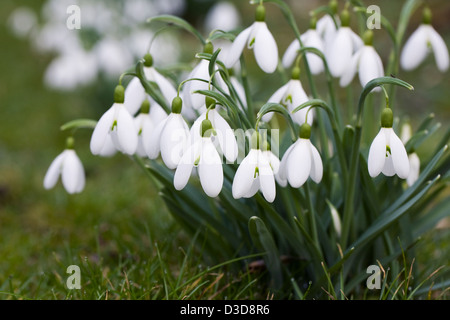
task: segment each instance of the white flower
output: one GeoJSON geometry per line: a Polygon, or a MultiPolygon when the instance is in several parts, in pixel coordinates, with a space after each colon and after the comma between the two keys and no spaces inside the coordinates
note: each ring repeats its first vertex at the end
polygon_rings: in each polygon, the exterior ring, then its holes
{"type": "Polygon", "coordinates": [[[240,16],[238,11],[236,7],[233,3],[226,1],[221,1],[213,5],[209,10],[205,19],[205,29],[209,31],[215,30],[217,29],[225,31],[229,31],[234,29],[238,27],[240,23],[240,16]]]}
{"type": "MultiPolygon", "coordinates": [[[[304,47],[311,47],[315,48],[323,53],[325,52],[325,48],[324,43],[317,30],[315,29],[310,29],[303,33],[300,38],[304,47]]],[[[294,62],[298,54],[298,50],[300,49],[300,42],[296,38],[288,47],[282,59],[282,63],[285,68],[289,68],[294,62]]],[[[322,58],[313,53],[309,52],[305,54],[306,56],[311,73],[315,75],[320,73],[324,71],[324,66],[322,58]]]]}
{"type": "Polygon", "coordinates": [[[349,66],[354,53],[361,47],[363,46],[363,42],[359,36],[351,30],[348,25],[343,24],[338,30],[333,40],[330,44],[329,48],[326,49],[326,56],[331,75],[337,78],[342,76],[349,66]]]}
{"type": "MultiPolygon", "coordinates": [[[[215,132],[214,137],[217,141],[220,147],[221,152],[223,153],[228,163],[232,163],[236,160],[238,153],[238,148],[234,133],[234,132],[224,118],[220,114],[216,108],[208,110],[208,118],[211,122],[215,132]]],[[[193,124],[190,131],[191,135],[191,140],[194,141],[202,138],[201,135],[201,127],[202,121],[206,119],[206,111],[201,114],[193,124]]]]}
{"type": "MultiPolygon", "coordinates": [[[[145,77],[149,81],[155,82],[160,89],[163,96],[166,100],[168,104],[178,95],[176,90],[169,80],[168,80],[156,70],[153,66],[152,56],[148,54],[144,57],[145,65],[143,69],[145,77]]],[[[140,108],[142,103],[148,96],[144,88],[141,83],[139,78],[135,77],[129,82],[126,88],[125,93],[125,97],[124,104],[129,112],[130,114],[134,115],[140,108]]]]}
{"type": "Polygon", "coordinates": [[[202,188],[209,197],[216,197],[221,191],[223,183],[223,175],[222,160],[211,139],[210,132],[209,135],[204,135],[199,139],[195,140],[191,146],[185,151],[179,162],[174,175],[174,187],[178,190],[182,190],[188,182],[194,167],[198,168],[198,174],[202,188]]]}
{"type": "MultiPolygon", "coordinates": [[[[309,100],[307,95],[304,90],[300,81],[296,76],[293,76],[293,79],[289,80],[287,83],[277,90],[273,94],[268,100],[268,102],[279,103],[287,106],[288,111],[291,112],[297,107],[303,103],[309,100]]],[[[305,122],[306,114],[309,108],[304,108],[291,115],[293,120],[297,123],[301,125],[305,122]]],[[[267,122],[272,118],[274,112],[269,112],[262,116],[262,121],[267,122]]],[[[312,113],[309,113],[308,118],[308,122],[311,126],[313,119],[312,113]]]]}
{"type": "MultiPolygon", "coordinates": [[[[362,87],[364,87],[367,83],[373,79],[378,78],[384,76],[384,70],[382,61],[380,57],[372,45],[364,45],[354,54],[350,62],[347,67],[346,71],[342,75],[340,81],[340,86],[345,87],[350,84],[356,73],[358,70],[359,79],[362,87]]],[[[373,90],[379,91],[381,88],[376,88],[373,90]]]]}
{"type": "Polygon", "coordinates": [[[147,155],[145,148],[145,145],[149,143],[149,141],[152,137],[151,135],[154,129],[154,125],[150,116],[149,113],[139,113],[134,119],[135,125],[138,131],[138,145],[135,153],[141,157],[146,157],[147,155]]]}
{"type": "MultiPolygon", "coordinates": [[[[314,182],[318,183],[321,181],[323,173],[323,166],[319,152],[311,142],[308,135],[303,135],[301,131],[300,137],[296,142],[289,147],[283,156],[280,164],[279,175],[280,181],[287,181],[293,188],[298,188],[304,184],[309,176],[314,182]]],[[[302,125],[307,128],[308,125],[302,125]]]]}
{"type": "Polygon", "coordinates": [[[442,72],[448,71],[449,65],[449,54],[448,49],[443,39],[436,31],[431,24],[427,24],[423,23],[415,30],[405,44],[401,54],[400,61],[401,67],[405,70],[412,70],[418,67],[432,51],[438,68],[442,72]]]}
{"type": "Polygon", "coordinates": [[[64,187],[69,194],[78,193],[82,191],[85,185],[85,174],[83,166],[75,151],[72,149],[66,149],[53,160],[46,173],[43,184],[45,189],[52,189],[56,184],[60,175],[64,187]]]}
{"type": "Polygon", "coordinates": [[[257,10],[257,14],[256,21],[249,27],[245,29],[236,37],[224,62],[224,63],[227,68],[231,68],[239,59],[246,45],[249,49],[253,49],[256,61],[260,68],[267,73],[272,73],[276,70],[278,62],[278,48],[275,40],[264,21],[265,11],[264,7],[260,5],[257,10]],[[258,18],[258,10],[264,11],[258,18]]]}
{"type": "Polygon", "coordinates": [[[273,202],[276,194],[276,188],[275,184],[274,171],[271,166],[271,159],[259,149],[252,148],[247,156],[242,161],[237,170],[232,185],[232,194],[235,199],[252,197],[259,190],[261,191],[265,199],[269,202],[273,202]]]}
{"type": "Polygon", "coordinates": [[[172,113],[155,127],[150,143],[145,145],[147,154],[150,159],[156,159],[160,152],[163,161],[169,169],[175,169],[179,162],[190,141],[189,130],[186,122],[181,115],[181,106],[182,102],[180,98],[176,97],[172,103],[172,113]]]}
{"type": "Polygon", "coordinates": [[[368,161],[368,169],[371,177],[375,177],[382,173],[387,176],[392,176],[396,174],[403,179],[407,178],[410,170],[410,166],[406,150],[401,140],[395,133],[392,127],[382,127],[370,146],[368,161]]]}
{"type": "MultiPolygon", "coordinates": [[[[332,43],[338,29],[337,29],[332,17],[330,15],[326,14],[320,18],[317,22],[316,27],[317,33],[319,34],[323,41],[325,49],[325,52],[330,45],[332,43]]],[[[339,19],[336,15],[334,19],[339,19]]]]}
{"type": "Polygon", "coordinates": [[[95,155],[99,155],[102,151],[106,144],[109,135],[115,147],[119,151],[131,155],[135,153],[138,143],[138,133],[135,126],[133,118],[123,104],[123,87],[119,85],[116,87],[115,96],[115,101],[111,108],[106,111],[99,120],[93,132],[90,143],[91,152],[95,155]],[[119,98],[116,97],[116,93],[120,91],[119,98]]]}

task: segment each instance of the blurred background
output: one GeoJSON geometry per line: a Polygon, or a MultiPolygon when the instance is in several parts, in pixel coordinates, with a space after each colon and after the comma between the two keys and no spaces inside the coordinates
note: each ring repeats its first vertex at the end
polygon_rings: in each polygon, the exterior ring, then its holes
{"type": "MultiPolygon", "coordinates": [[[[62,124],[77,118],[98,119],[112,103],[112,93],[120,74],[134,65],[145,53],[154,34],[162,25],[149,26],[145,22],[147,18],[161,14],[173,14],[186,19],[206,37],[213,27],[229,31],[240,30],[254,21],[254,6],[243,0],[227,1],[217,16],[218,1],[198,0],[130,0],[126,1],[60,0],[1,0],[0,5],[0,41],[2,45],[0,64],[0,248],[0,292],[37,289],[37,278],[64,274],[66,265],[81,256],[96,261],[100,249],[113,261],[125,256],[137,257],[152,248],[152,241],[164,242],[174,248],[189,243],[169,215],[154,186],[131,160],[121,154],[107,159],[92,156],[89,150],[90,130],[77,130],[75,148],[86,170],[87,182],[83,193],[69,196],[59,183],[51,192],[44,190],[42,184],[45,173],[52,160],[64,149],[66,134],[59,129],[62,124]],[[70,30],[65,23],[71,14],[66,11],[71,4],[81,8],[81,29],[70,30]]],[[[412,93],[397,90],[395,106],[402,116],[410,119],[414,129],[428,113],[434,113],[444,129],[448,127],[450,116],[450,73],[439,73],[431,56],[414,72],[401,72],[396,76],[410,83],[417,89],[412,93]]],[[[169,28],[158,35],[151,48],[156,68],[186,71],[195,64],[194,54],[202,49],[197,39],[176,28],[169,28]]],[[[248,63],[252,91],[255,101],[263,103],[282,83],[279,75],[266,75],[255,65],[253,54],[245,53],[248,63]]],[[[280,56],[295,37],[276,5],[268,5],[267,22],[276,38],[280,56]]],[[[433,13],[433,25],[450,47],[450,2],[446,0],[429,0],[429,5],[433,13]]],[[[293,8],[300,31],[304,32],[309,26],[308,12],[329,1],[285,1],[293,8]]],[[[403,1],[382,0],[364,4],[377,4],[395,28],[403,1]]],[[[387,31],[375,30],[375,46],[386,65],[392,45],[387,31]]],[[[413,14],[405,36],[409,36],[421,22],[421,8],[413,14]]],[[[355,104],[360,89],[358,81],[354,81],[355,104]]],[[[427,158],[427,145],[417,152],[427,158]]],[[[345,99],[347,93],[339,91],[340,98],[345,99]]],[[[326,79],[320,74],[318,82],[326,79]]]]}

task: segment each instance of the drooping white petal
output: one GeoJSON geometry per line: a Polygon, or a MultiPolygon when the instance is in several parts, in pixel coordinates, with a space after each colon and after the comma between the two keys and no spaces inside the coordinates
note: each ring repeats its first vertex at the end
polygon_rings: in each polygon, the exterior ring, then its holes
{"type": "Polygon", "coordinates": [[[309,140],[300,138],[296,143],[296,147],[292,149],[287,160],[286,167],[287,180],[292,187],[298,188],[304,184],[308,178],[310,174],[311,168],[311,150],[308,144],[309,140]]]}
{"type": "Polygon", "coordinates": [[[156,159],[158,156],[160,152],[160,143],[162,130],[164,129],[166,123],[170,116],[170,114],[168,117],[161,122],[157,124],[153,132],[151,139],[148,140],[144,145],[147,155],[150,159],[156,159]]]}
{"type": "MultiPolygon", "coordinates": [[[[244,87],[243,86],[238,80],[235,76],[231,76],[230,79],[230,81],[234,88],[239,98],[242,103],[244,108],[248,107],[247,106],[246,96],[244,87]]],[[[240,103],[238,107],[242,107],[240,103]]]]}
{"type": "Polygon", "coordinates": [[[412,186],[418,178],[419,177],[420,169],[420,160],[417,154],[412,152],[409,156],[410,170],[409,174],[407,178],[407,184],[408,186],[412,186]]]}
{"type": "Polygon", "coordinates": [[[405,70],[412,70],[416,68],[426,57],[429,51],[427,44],[427,34],[428,34],[426,25],[422,24],[413,32],[406,42],[401,53],[400,60],[401,67],[405,70]]]}
{"type": "Polygon", "coordinates": [[[138,77],[134,77],[129,83],[126,88],[125,91],[124,101],[124,105],[128,111],[131,115],[135,115],[139,110],[142,104],[146,97],[146,93],[138,77]]]}
{"type": "Polygon", "coordinates": [[[233,179],[232,190],[233,197],[237,200],[247,194],[251,187],[255,178],[255,169],[257,165],[257,154],[255,149],[251,149],[249,153],[243,160],[240,164],[233,179]]]}
{"type": "Polygon", "coordinates": [[[194,164],[200,156],[201,141],[197,140],[188,148],[181,158],[174,175],[174,186],[176,190],[181,190],[185,187],[188,182],[191,175],[194,164]]]}
{"type": "Polygon", "coordinates": [[[388,155],[386,158],[384,166],[382,170],[382,173],[386,176],[390,177],[395,175],[395,169],[394,167],[392,155],[388,153],[388,155]]]}
{"type": "Polygon", "coordinates": [[[167,114],[165,110],[158,104],[150,98],[149,97],[150,103],[150,112],[149,114],[152,121],[155,125],[166,119],[168,115],[167,114]]]}
{"type": "Polygon", "coordinates": [[[373,141],[371,145],[369,150],[368,161],[368,170],[371,177],[375,177],[379,175],[383,169],[385,164],[386,158],[386,147],[387,143],[386,132],[386,128],[381,128],[379,132],[373,141]]]}
{"type": "Polygon", "coordinates": [[[162,130],[160,140],[160,144],[161,156],[166,166],[170,169],[175,169],[179,162],[184,151],[189,144],[189,130],[184,120],[180,114],[176,114],[172,113],[169,116],[162,130]]]}
{"type": "MultiPolygon", "coordinates": [[[[193,80],[194,81],[189,81],[188,92],[185,92],[185,94],[189,94],[188,99],[190,99],[192,107],[195,109],[198,109],[205,104],[205,97],[198,93],[194,93],[195,91],[202,90],[208,90],[208,83],[203,81],[193,80]]],[[[209,78],[210,78],[208,69],[209,67],[209,61],[205,60],[201,60],[197,66],[196,65],[195,71],[189,78],[194,78],[203,79],[209,82],[209,78]]]]}
{"type": "Polygon", "coordinates": [[[309,141],[311,153],[311,167],[310,176],[313,181],[317,183],[321,181],[323,174],[323,166],[321,158],[319,153],[315,146],[310,142],[309,141]]]}
{"type": "Polygon", "coordinates": [[[56,184],[60,175],[63,162],[66,155],[66,150],[61,153],[53,160],[48,169],[44,178],[44,180],[43,185],[45,189],[49,189],[53,188],[56,184]]]}
{"type": "Polygon", "coordinates": [[[339,83],[341,87],[345,87],[349,85],[353,79],[357,71],[360,64],[360,58],[363,51],[362,50],[358,50],[352,57],[347,68],[343,73],[339,81],[339,83]]]}
{"type": "Polygon", "coordinates": [[[263,151],[263,154],[269,162],[274,174],[277,174],[280,168],[280,161],[279,159],[272,151],[268,150],[267,151],[263,151]]]}
{"type": "Polygon", "coordinates": [[[210,138],[202,138],[202,147],[198,169],[199,176],[202,187],[206,194],[210,197],[216,197],[220,192],[222,188],[223,184],[223,173],[222,162],[220,157],[217,151],[210,138]]]}
{"type": "Polygon", "coordinates": [[[92,134],[90,142],[90,150],[94,155],[98,155],[101,151],[105,143],[106,138],[112,126],[114,121],[116,105],[114,103],[113,106],[105,112],[99,120],[92,134]]]}
{"type": "Polygon", "coordinates": [[[136,128],[134,122],[133,118],[130,114],[126,109],[126,108],[122,106],[119,109],[117,113],[117,135],[120,146],[121,151],[129,155],[133,155],[136,151],[138,143],[138,137],[136,128]]]}
{"type": "Polygon", "coordinates": [[[280,162],[280,165],[279,170],[277,176],[278,177],[277,181],[278,181],[280,185],[284,186],[286,185],[284,182],[288,183],[287,182],[287,161],[293,148],[298,144],[296,143],[294,143],[286,150],[280,162]]]}
{"type": "Polygon", "coordinates": [[[209,116],[212,120],[212,124],[217,133],[219,140],[219,144],[222,151],[228,163],[232,163],[236,160],[238,153],[238,148],[234,132],[229,125],[216,109],[209,111],[209,116]]]}
{"type": "Polygon", "coordinates": [[[152,138],[152,134],[155,127],[151,119],[149,114],[139,114],[135,119],[135,125],[137,129],[140,133],[138,137],[138,146],[136,152],[139,156],[143,157],[147,156],[145,145],[149,144],[152,138]]]}
{"type": "Polygon", "coordinates": [[[66,150],[66,154],[63,162],[61,176],[63,185],[66,190],[69,194],[79,193],[84,187],[84,171],[83,166],[81,162],[76,154],[74,150],[66,150]]]}
{"type": "Polygon", "coordinates": [[[273,202],[275,198],[276,194],[276,189],[274,175],[271,167],[270,166],[269,162],[259,149],[258,151],[258,171],[260,184],[260,188],[262,192],[265,199],[269,202],[273,202]]]}
{"type": "Polygon", "coordinates": [[[449,66],[449,52],[447,47],[444,41],[437,31],[429,24],[428,33],[428,39],[431,46],[438,69],[442,72],[448,71],[449,66]]]}
{"type": "Polygon", "coordinates": [[[353,47],[351,31],[349,27],[341,27],[337,32],[333,42],[331,43],[330,48],[327,52],[327,59],[331,75],[335,77],[340,77],[349,66],[353,53],[353,47]]]}
{"type": "Polygon", "coordinates": [[[284,68],[288,68],[291,67],[295,60],[298,54],[298,50],[300,49],[300,45],[298,39],[294,39],[291,43],[286,50],[282,58],[282,64],[284,68]]]}
{"type": "Polygon", "coordinates": [[[255,22],[255,24],[259,24],[258,30],[255,36],[254,51],[255,58],[257,63],[262,70],[267,73],[272,73],[276,70],[278,63],[278,50],[276,42],[273,36],[267,27],[266,22],[255,22]]]}
{"type": "Polygon", "coordinates": [[[110,157],[116,154],[118,150],[115,147],[110,134],[108,134],[106,138],[105,142],[101,150],[98,154],[99,156],[106,157],[110,157]]]}
{"type": "MultiPolygon", "coordinates": [[[[288,98],[283,102],[287,104],[288,110],[291,114],[294,121],[300,125],[305,122],[306,114],[309,108],[305,108],[298,111],[294,113],[291,112],[300,105],[307,101],[308,101],[308,97],[301,84],[300,80],[290,80],[289,83],[290,85],[286,93],[290,97],[291,101],[290,102],[288,98]]],[[[313,117],[311,111],[308,115],[308,122],[311,126],[313,117]]]]}
{"type": "Polygon", "coordinates": [[[230,49],[229,50],[227,55],[223,62],[228,69],[233,67],[239,59],[246,45],[252,31],[254,27],[254,23],[251,26],[243,30],[235,39],[230,49]]]}
{"type": "Polygon", "coordinates": [[[396,174],[402,179],[406,179],[409,174],[410,166],[408,156],[405,148],[403,144],[392,128],[389,136],[390,144],[392,159],[396,174]]]}
{"type": "Polygon", "coordinates": [[[381,59],[378,54],[372,46],[366,46],[361,49],[362,53],[360,57],[359,70],[359,78],[362,88],[370,81],[377,78],[384,76],[384,72],[383,65],[381,59]]]}

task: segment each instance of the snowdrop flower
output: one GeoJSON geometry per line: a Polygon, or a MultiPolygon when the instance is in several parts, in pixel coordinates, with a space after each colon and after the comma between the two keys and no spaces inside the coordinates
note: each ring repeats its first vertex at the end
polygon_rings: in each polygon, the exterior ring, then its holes
{"type": "Polygon", "coordinates": [[[83,166],[81,162],[73,148],[73,138],[69,137],[67,141],[67,148],[53,160],[46,173],[43,184],[45,189],[50,189],[54,187],[58,180],[59,176],[61,176],[62,183],[64,187],[69,194],[79,193],[84,189],[85,183],[85,174],[83,166]]]}
{"type": "MultiPolygon", "coordinates": [[[[328,49],[333,41],[338,29],[337,28],[335,23],[330,15],[327,14],[323,16],[317,21],[316,28],[317,32],[321,38],[325,49],[324,53],[326,53],[328,49]]],[[[334,18],[338,20],[338,17],[334,18]]]]}
{"type": "Polygon", "coordinates": [[[400,57],[400,64],[404,70],[412,70],[418,67],[426,58],[432,51],[438,68],[442,72],[448,71],[449,65],[449,54],[448,49],[443,39],[436,31],[431,24],[431,12],[428,7],[424,11],[423,23],[415,30],[406,42],[400,57]]]}
{"type": "MultiPolygon", "coordinates": [[[[349,63],[340,80],[341,87],[345,87],[350,84],[356,73],[358,70],[359,79],[362,87],[364,87],[370,80],[384,76],[384,70],[382,60],[372,45],[373,41],[373,31],[367,30],[364,36],[364,45],[354,54],[349,63]]],[[[374,91],[379,91],[381,90],[378,86],[374,91]]]]}
{"type": "Polygon", "coordinates": [[[279,172],[279,179],[282,181],[287,181],[293,188],[298,188],[304,184],[309,176],[314,182],[318,183],[321,181],[323,173],[323,164],[319,152],[311,142],[310,140],[311,128],[309,124],[305,123],[300,128],[300,132],[299,139],[287,149],[281,160],[279,172]]]}
{"type": "MultiPolygon", "coordinates": [[[[304,47],[312,47],[324,53],[325,49],[324,43],[317,30],[316,29],[316,23],[315,19],[312,19],[311,24],[311,28],[301,35],[300,39],[304,47]]],[[[298,54],[298,50],[300,49],[300,42],[296,38],[288,47],[282,59],[282,63],[285,68],[291,67],[298,54]]],[[[306,53],[306,58],[312,74],[316,75],[324,71],[324,66],[322,58],[313,53],[306,53]]]]}
{"type": "Polygon", "coordinates": [[[228,54],[224,62],[224,63],[227,68],[231,68],[239,59],[243,51],[246,44],[249,49],[253,49],[256,61],[260,68],[267,73],[272,73],[276,70],[278,62],[278,50],[276,42],[273,36],[267,27],[265,20],[265,9],[263,5],[258,5],[255,17],[255,22],[249,27],[245,29],[236,37],[228,54]]]}
{"type": "Polygon", "coordinates": [[[234,29],[238,27],[240,23],[240,16],[238,11],[234,4],[228,1],[221,1],[214,4],[208,12],[205,21],[205,29],[210,31],[212,30],[219,29],[225,31],[229,31],[234,29]]]}
{"type": "Polygon", "coordinates": [[[123,104],[124,98],[124,86],[118,85],[115,90],[114,95],[114,103],[109,110],[105,112],[99,120],[95,128],[91,137],[90,146],[91,152],[95,155],[100,155],[108,140],[108,136],[110,137],[116,149],[121,152],[129,155],[133,155],[137,149],[138,139],[137,131],[132,117],[123,104]]]}
{"type": "Polygon", "coordinates": [[[152,137],[152,133],[154,128],[154,124],[151,118],[149,113],[150,109],[150,102],[146,99],[142,104],[140,113],[134,118],[135,125],[138,132],[138,143],[136,151],[136,154],[142,157],[146,157],[147,155],[145,148],[145,145],[149,143],[149,141],[152,137]]]}
{"type": "Polygon", "coordinates": [[[381,118],[381,129],[370,146],[368,158],[368,170],[371,177],[375,177],[382,173],[387,176],[392,176],[396,174],[403,179],[407,178],[410,170],[410,166],[406,150],[402,142],[392,128],[393,118],[392,110],[389,108],[385,108],[382,113],[381,118]]]}
{"type": "Polygon", "coordinates": [[[265,199],[269,202],[273,202],[276,195],[276,189],[274,171],[271,166],[271,162],[276,163],[273,159],[268,157],[268,154],[263,152],[260,148],[260,144],[261,138],[259,133],[255,132],[252,137],[252,143],[250,151],[240,164],[235,175],[232,186],[232,194],[235,199],[243,198],[249,198],[255,195],[260,189],[265,199]]]}
{"type": "Polygon", "coordinates": [[[198,174],[202,188],[209,197],[217,197],[221,190],[223,185],[223,175],[222,160],[211,139],[213,128],[211,121],[206,119],[201,122],[200,132],[201,138],[194,141],[192,145],[185,151],[179,162],[174,175],[174,186],[176,190],[182,190],[188,182],[194,167],[198,168],[198,174]]]}
{"type": "Polygon", "coordinates": [[[207,110],[198,117],[192,125],[190,132],[191,132],[191,140],[194,141],[202,138],[200,130],[204,120],[207,119],[211,122],[212,126],[214,129],[214,137],[217,141],[219,145],[221,151],[224,155],[228,163],[232,163],[236,160],[238,153],[238,147],[233,130],[223,117],[220,114],[215,105],[216,102],[210,97],[205,98],[207,110]]]}
{"type": "Polygon", "coordinates": [[[153,136],[150,142],[146,146],[145,144],[147,154],[150,159],[156,159],[160,153],[161,154],[162,160],[169,169],[175,169],[177,166],[184,152],[189,144],[190,139],[188,126],[181,114],[182,106],[182,99],[178,97],[175,97],[172,102],[172,111],[167,118],[156,126],[153,132],[153,136]]]}
{"type": "MultiPolygon", "coordinates": [[[[183,99],[186,103],[186,107],[198,110],[204,105],[204,96],[198,93],[194,93],[195,91],[200,90],[208,90],[209,88],[210,75],[209,74],[209,60],[202,59],[193,69],[188,76],[188,79],[192,79],[196,78],[205,80],[207,82],[195,80],[189,81],[185,83],[185,87],[183,91],[183,99]]],[[[215,78],[217,82],[217,85],[224,89],[226,88],[226,85],[219,73],[215,73],[215,78]]],[[[203,52],[212,54],[214,49],[211,42],[206,42],[203,52]]],[[[214,69],[216,70],[219,68],[215,65],[214,69]]]]}
{"type": "MultiPolygon", "coordinates": [[[[268,100],[268,102],[280,103],[281,104],[286,105],[289,111],[290,112],[304,102],[308,101],[308,97],[304,90],[300,81],[300,67],[294,67],[291,78],[287,83],[277,90],[275,92],[268,100]]],[[[305,108],[293,114],[291,114],[294,121],[300,125],[304,123],[306,118],[306,114],[309,108],[305,108]]],[[[274,112],[269,112],[262,116],[262,121],[267,122],[272,118],[274,112]]],[[[311,115],[308,118],[308,122],[311,126],[313,118],[311,115]]]]}
{"type": "MultiPolygon", "coordinates": [[[[148,80],[156,83],[160,89],[163,96],[169,104],[177,95],[177,92],[173,85],[153,67],[153,60],[152,55],[146,54],[144,58],[144,74],[147,79],[148,80]]],[[[147,94],[144,88],[141,83],[139,78],[134,77],[127,86],[125,92],[125,97],[124,104],[129,112],[130,114],[134,115],[139,109],[144,100],[147,98],[147,94]]]]}
{"type": "Polygon", "coordinates": [[[363,46],[363,42],[359,36],[350,29],[349,24],[350,17],[348,11],[344,10],[341,15],[341,26],[336,33],[334,38],[326,52],[327,61],[329,66],[330,72],[333,76],[337,78],[342,76],[349,66],[352,59],[353,55],[359,48],[363,46]]]}
{"type": "MultiPolygon", "coordinates": [[[[408,159],[410,164],[410,171],[408,177],[406,178],[406,182],[408,186],[412,186],[418,178],[420,173],[420,159],[417,154],[417,153],[413,151],[408,155],[408,159]]],[[[408,142],[411,137],[412,133],[412,131],[411,127],[409,123],[405,123],[402,127],[401,133],[400,138],[401,136],[401,141],[405,144],[408,142]]]]}

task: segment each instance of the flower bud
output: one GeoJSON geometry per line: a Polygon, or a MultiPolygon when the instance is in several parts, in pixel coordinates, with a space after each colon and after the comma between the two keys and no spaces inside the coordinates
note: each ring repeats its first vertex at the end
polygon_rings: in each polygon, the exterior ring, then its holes
{"type": "Polygon", "coordinates": [[[67,137],[66,142],[66,149],[74,149],[74,138],[72,136],[68,136],[70,137],[67,137]]]}
{"type": "Polygon", "coordinates": [[[123,103],[124,101],[124,94],[125,90],[123,86],[122,85],[118,85],[115,87],[114,94],[114,102],[117,103],[123,103]]]}
{"type": "Polygon", "coordinates": [[[311,16],[310,22],[310,26],[309,28],[313,30],[317,29],[316,28],[317,23],[317,19],[314,15],[312,18],[311,16]]]}
{"type": "Polygon", "coordinates": [[[300,71],[301,73],[300,67],[297,66],[293,68],[292,71],[291,75],[291,79],[295,80],[299,80],[300,78],[300,71]]]}
{"type": "Polygon", "coordinates": [[[175,97],[172,101],[172,113],[179,114],[181,113],[182,107],[182,99],[179,97],[175,97]]]}
{"type": "Polygon", "coordinates": [[[299,137],[303,139],[310,139],[311,133],[311,127],[308,123],[304,123],[300,126],[299,133],[299,137]]]}
{"type": "Polygon", "coordinates": [[[346,9],[345,9],[341,12],[340,16],[341,24],[342,27],[348,27],[350,24],[350,14],[348,10],[346,9]]]}
{"type": "Polygon", "coordinates": [[[393,113],[391,109],[387,107],[388,108],[384,108],[381,114],[381,126],[385,128],[392,128],[393,124],[393,113]]]}
{"type": "Polygon", "coordinates": [[[204,46],[203,53],[213,54],[214,50],[213,44],[212,43],[208,41],[204,46]]]}
{"type": "Polygon", "coordinates": [[[427,24],[427,25],[431,24],[432,17],[432,13],[429,7],[425,7],[423,11],[423,15],[422,20],[423,24],[427,24]]]}
{"type": "Polygon", "coordinates": [[[209,108],[214,109],[215,107],[216,102],[215,99],[212,98],[208,96],[205,96],[205,105],[208,110],[209,108]]]}
{"type": "Polygon", "coordinates": [[[363,36],[364,45],[372,46],[373,44],[373,31],[371,30],[366,30],[363,36]]]}
{"type": "Polygon", "coordinates": [[[251,138],[251,142],[250,140],[251,146],[250,144],[251,149],[258,149],[260,148],[261,136],[259,132],[257,131],[256,131],[252,134],[251,138]]]}
{"type": "Polygon", "coordinates": [[[333,14],[336,14],[338,11],[338,4],[337,0],[330,0],[329,5],[330,9],[333,14]]]}
{"type": "Polygon", "coordinates": [[[265,16],[266,12],[265,8],[261,3],[259,6],[258,4],[255,14],[255,21],[261,22],[265,21],[265,16]]]}

